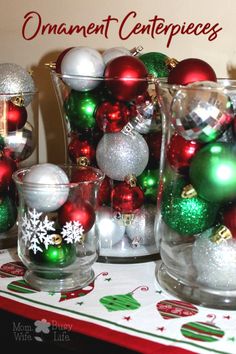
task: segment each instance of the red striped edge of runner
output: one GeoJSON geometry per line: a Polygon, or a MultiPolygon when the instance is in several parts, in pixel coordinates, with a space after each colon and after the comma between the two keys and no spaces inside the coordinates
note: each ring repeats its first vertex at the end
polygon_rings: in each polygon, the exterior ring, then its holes
{"type": "Polygon", "coordinates": [[[46,319],[48,322],[57,321],[58,326],[62,326],[69,322],[72,326],[72,331],[79,333],[118,345],[145,354],[151,354],[155,353],[166,354],[194,354],[194,352],[186,350],[182,348],[162,344],[117,331],[95,324],[56,313],[51,312],[47,310],[41,309],[20,303],[11,299],[0,296],[0,307],[4,310],[34,320],[46,319]]]}

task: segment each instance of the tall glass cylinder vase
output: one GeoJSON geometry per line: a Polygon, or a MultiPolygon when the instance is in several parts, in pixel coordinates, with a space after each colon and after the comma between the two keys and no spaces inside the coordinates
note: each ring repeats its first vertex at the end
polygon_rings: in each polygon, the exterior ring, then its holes
{"type": "Polygon", "coordinates": [[[16,225],[17,215],[17,204],[18,204],[15,186],[12,177],[13,172],[19,168],[37,163],[38,159],[38,93],[34,91],[32,92],[23,92],[25,91],[12,94],[0,93],[0,248],[10,247],[16,244],[17,236],[17,229],[16,225]]]}
{"type": "Polygon", "coordinates": [[[155,94],[155,89],[148,78],[139,79],[130,77],[125,78],[76,76],[77,75],[61,75],[52,70],[51,76],[58,101],[65,130],[66,152],[71,164],[98,166],[106,176],[99,190],[97,204],[96,221],[93,232],[98,233],[99,237],[99,261],[125,263],[149,260],[158,256],[158,248],[155,243],[154,230],[156,211],[156,200],[159,177],[159,166],[161,142],[162,135],[160,117],[155,94]]]}
{"type": "Polygon", "coordinates": [[[222,79],[217,82],[199,82],[186,86],[169,85],[163,82],[157,83],[157,92],[163,120],[163,140],[161,169],[163,174],[159,185],[158,200],[157,234],[161,239],[160,251],[162,260],[162,264],[157,272],[157,278],[162,287],[176,296],[191,302],[211,307],[235,309],[236,301],[236,157],[235,113],[236,109],[236,82],[222,79]]]}

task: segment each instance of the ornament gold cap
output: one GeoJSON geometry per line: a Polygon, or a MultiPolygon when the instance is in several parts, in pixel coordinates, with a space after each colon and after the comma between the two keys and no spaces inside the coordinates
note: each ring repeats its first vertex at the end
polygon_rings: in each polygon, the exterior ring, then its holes
{"type": "Polygon", "coordinates": [[[122,214],[122,220],[124,225],[127,226],[131,224],[132,224],[132,223],[134,219],[134,214],[122,214]]]}
{"type": "Polygon", "coordinates": [[[175,68],[179,62],[177,59],[173,58],[167,58],[165,62],[166,65],[169,70],[171,70],[175,68]]]}
{"type": "Polygon", "coordinates": [[[56,68],[56,62],[50,62],[48,63],[43,64],[50,69],[53,70],[57,69],[56,68]]]}
{"type": "Polygon", "coordinates": [[[125,177],[125,182],[131,186],[132,187],[136,187],[137,182],[137,178],[134,176],[136,175],[130,174],[125,177]]]}
{"type": "Polygon", "coordinates": [[[83,166],[85,167],[89,165],[89,159],[87,157],[83,156],[78,158],[77,157],[76,162],[78,166],[83,166]]]}
{"type": "Polygon", "coordinates": [[[232,238],[232,234],[230,230],[224,225],[221,225],[220,227],[216,229],[215,233],[210,237],[210,240],[214,243],[218,244],[222,243],[222,242],[232,238]]]}
{"type": "Polygon", "coordinates": [[[54,245],[61,245],[62,243],[62,238],[60,234],[53,234],[52,236],[52,240],[54,245]]]}
{"type": "Polygon", "coordinates": [[[23,107],[25,102],[23,95],[18,96],[12,97],[11,101],[14,105],[19,107],[23,107]]]}
{"type": "Polygon", "coordinates": [[[186,199],[188,198],[192,198],[197,196],[197,193],[193,186],[190,184],[189,184],[185,186],[182,191],[181,196],[181,197],[186,199]]]}
{"type": "Polygon", "coordinates": [[[140,44],[140,46],[135,47],[130,50],[131,55],[134,56],[138,55],[143,49],[143,48],[140,44]]]}

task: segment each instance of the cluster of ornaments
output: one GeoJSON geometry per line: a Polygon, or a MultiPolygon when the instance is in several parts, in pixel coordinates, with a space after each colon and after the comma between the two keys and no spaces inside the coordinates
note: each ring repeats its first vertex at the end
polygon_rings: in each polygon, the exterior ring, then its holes
{"type": "Polygon", "coordinates": [[[178,243],[182,239],[182,244],[192,243],[192,261],[186,266],[193,269],[188,273],[195,274],[198,284],[207,288],[222,290],[236,290],[235,274],[236,270],[236,164],[235,123],[234,90],[226,90],[217,83],[216,74],[209,64],[199,59],[190,58],[178,63],[168,76],[168,84],[176,85],[172,92],[169,107],[172,134],[167,143],[165,177],[162,188],[162,218],[165,224],[173,231],[173,235],[178,235],[178,243]]]}
{"type": "Polygon", "coordinates": [[[9,63],[2,63],[0,66],[0,233],[4,233],[11,229],[15,224],[17,216],[16,199],[15,189],[12,177],[13,172],[16,170],[21,162],[26,160],[32,153],[34,149],[34,129],[28,120],[28,108],[33,98],[35,90],[34,82],[30,74],[23,68],[17,64],[9,63]]]}
{"type": "Polygon", "coordinates": [[[76,47],[67,49],[60,54],[56,61],[54,69],[59,75],[66,88],[66,92],[63,104],[68,131],[68,154],[72,163],[96,166],[106,175],[98,195],[98,206],[96,212],[96,231],[99,235],[100,249],[100,255],[123,256],[131,256],[135,253],[134,249],[142,255],[142,251],[149,253],[156,253],[154,234],[155,209],[159,172],[159,167],[161,143],[161,122],[156,98],[149,86],[149,75],[165,77],[169,72],[166,55],[156,52],[140,54],[140,47],[130,50],[120,47],[111,48],[101,53],[91,47],[76,47]],[[152,247],[147,252],[147,246],[152,247]]]}

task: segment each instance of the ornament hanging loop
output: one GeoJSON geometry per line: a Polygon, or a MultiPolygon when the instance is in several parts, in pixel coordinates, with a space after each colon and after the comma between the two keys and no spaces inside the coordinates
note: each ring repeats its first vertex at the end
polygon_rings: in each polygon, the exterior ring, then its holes
{"type": "Polygon", "coordinates": [[[130,51],[131,55],[134,56],[138,55],[143,49],[143,48],[140,44],[140,46],[132,48],[130,51]]]}

